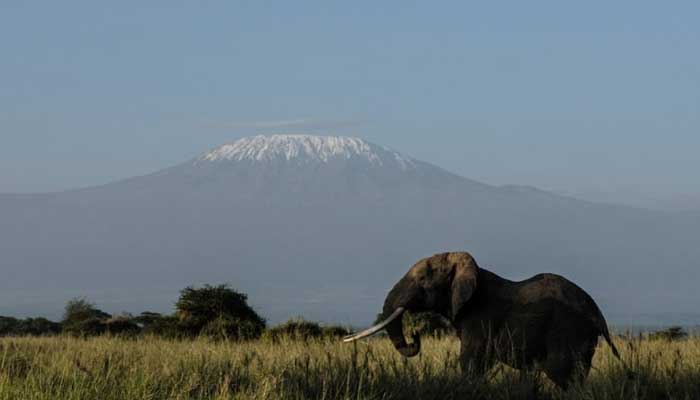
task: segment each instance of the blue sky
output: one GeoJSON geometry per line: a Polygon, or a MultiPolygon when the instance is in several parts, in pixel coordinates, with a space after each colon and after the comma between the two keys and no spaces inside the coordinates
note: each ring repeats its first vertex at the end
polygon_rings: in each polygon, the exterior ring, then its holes
{"type": "Polygon", "coordinates": [[[700,31],[698,2],[442,2],[164,2],[38,2],[6,0],[0,7],[0,192],[50,191],[92,185],[149,172],[184,161],[218,144],[251,134],[301,132],[360,136],[474,179],[496,184],[524,184],[592,199],[634,203],[700,192],[700,31]]]}

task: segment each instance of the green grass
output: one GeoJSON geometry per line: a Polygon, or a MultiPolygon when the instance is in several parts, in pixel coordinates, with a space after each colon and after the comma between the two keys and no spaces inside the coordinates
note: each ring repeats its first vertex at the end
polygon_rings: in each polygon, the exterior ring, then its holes
{"type": "Polygon", "coordinates": [[[320,399],[520,399],[531,398],[554,399],[700,399],[700,339],[696,338],[677,342],[616,340],[624,360],[634,372],[631,377],[602,341],[596,353],[593,370],[584,384],[562,392],[543,377],[531,372],[522,374],[501,366],[495,368],[485,377],[465,376],[460,373],[457,363],[458,342],[453,339],[425,339],[421,356],[408,360],[401,358],[386,339],[371,340],[354,345],[330,341],[257,341],[245,343],[217,343],[204,340],[188,341],[170,341],[153,338],[126,340],[105,337],[85,340],[66,337],[48,338],[0,338],[0,399],[320,399]]]}

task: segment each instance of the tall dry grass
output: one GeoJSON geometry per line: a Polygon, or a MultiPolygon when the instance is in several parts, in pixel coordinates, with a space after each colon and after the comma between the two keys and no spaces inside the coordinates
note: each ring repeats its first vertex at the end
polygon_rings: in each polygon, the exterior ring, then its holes
{"type": "Polygon", "coordinates": [[[65,337],[49,338],[0,338],[0,399],[275,399],[654,399],[700,399],[700,338],[676,342],[617,339],[617,344],[632,374],[613,356],[602,341],[595,356],[593,369],[585,384],[573,386],[564,392],[556,388],[545,378],[533,372],[520,373],[498,365],[486,376],[461,375],[457,362],[458,342],[453,339],[426,339],[420,356],[409,360],[401,358],[386,339],[381,339],[347,345],[334,341],[259,341],[244,343],[217,343],[204,340],[188,341],[170,341],[153,338],[126,340],[111,338],[78,339],[65,337]]]}

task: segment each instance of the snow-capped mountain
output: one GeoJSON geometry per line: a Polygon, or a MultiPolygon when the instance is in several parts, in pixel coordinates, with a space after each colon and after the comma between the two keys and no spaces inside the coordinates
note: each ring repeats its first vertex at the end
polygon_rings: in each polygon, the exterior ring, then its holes
{"type": "Polygon", "coordinates": [[[700,222],[696,217],[579,201],[532,188],[513,186],[496,187],[464,178],[382,146],[358,138],[299,135],[274,135],[244,138],[219,147],[179,165],[147,175],[93,188],[41,195],[0,195],[0,314],[59,315],[64,302],[74,296],[87,296],[109,311],[170,310],[180,288],[192,284],[228,282],[250,295],[250,300],[274,322],[297,316],[349,323],[371,322],[388,288],[416,259],[445,250],[470,250],[482,265],[515,280],[540,272],[562,273],[588,290],[611,316],[643,312],[693,312],[700,297],[695,287],[700,278],[698,237],[700,222]]]}
{"type": "MultiPolygon", "coordinates": [[[[440,186],[452,189],[466,185],[475,193],[491,189],[486,185],[465,179],[430,164],[417,160],[386,147],[353,137],[298,135],[258,135],[237,140],[204,153],[190,161],[146,176],[130,179],[109,187],[119,193],[109,195],[124,202],[124,194],[148,195],[154,191],[177,193],[181,196],[193,196],[214,201],[225,199],[230,203],[250,202],[271,207],[288,207],[293,205],[326,203],[330,198],[333,202],[357,201],[380,201],[392,199],[397,191],[410,192],[408,198],[420,197],[423,190],[440,186]]],[[[106,191],[102,188],[97,191],[88,191],[100,196],[106,191]]]]}
{"type": "Polygon", "coordinates": [[[386,147],[375,145],[359,138],[332,136],[290,135],[275,135],[269,136],[260,135],[252,137],[247,137],[219,147],[197,158],[199,162],[207,161],[212,162],[237,161],[264,162],[278,161],[295,162],[310,164],[321,164],[340,161],[344,162],[353,160],[375,166],[401,169],[406,170],[415,168],[414,160],[386,147]]]}

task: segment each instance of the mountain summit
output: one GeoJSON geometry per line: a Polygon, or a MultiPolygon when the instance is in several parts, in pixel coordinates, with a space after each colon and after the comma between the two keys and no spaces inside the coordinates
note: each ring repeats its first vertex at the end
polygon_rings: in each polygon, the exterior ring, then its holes
{"type": "Polygon", "coordinates": [[[415,168],[415,161],[411,158],[403,155],[391,149],[371,143],[359,138],[338,136],[286,135],[257,136],[247,137],[219,147],[199,157],[197,161],[202,162],[248,161],[255,162],[297,162],[311,164],[318,164],[345,161],[365,162],[370,165],[381,167],[393,166],[405,170],[415,168]]]}
{"type": "Polygon", "coordinates": [[[395,197],[403,198],[402,203],[409,199],[429,195],[424,189],[469,183],[477,190],[483,185],[455,175],[438,167],[412,158],[390,148],[372,143],[363,139],[343,136],[279,135],[245,137],[218,147],[197,157],[192,161],[146,177],[134,183],[141,188],[159,188],[163,191],[186,193],[194,189],[200,197],[215,193],[218,199],[226,198],[230,202],[248,201],[273,207],[287,206],[291,204],[330,204],[340,206],[339,202],[352,201],[358,204],[364,201],[380,202],[391,201],[395,197]]]}

